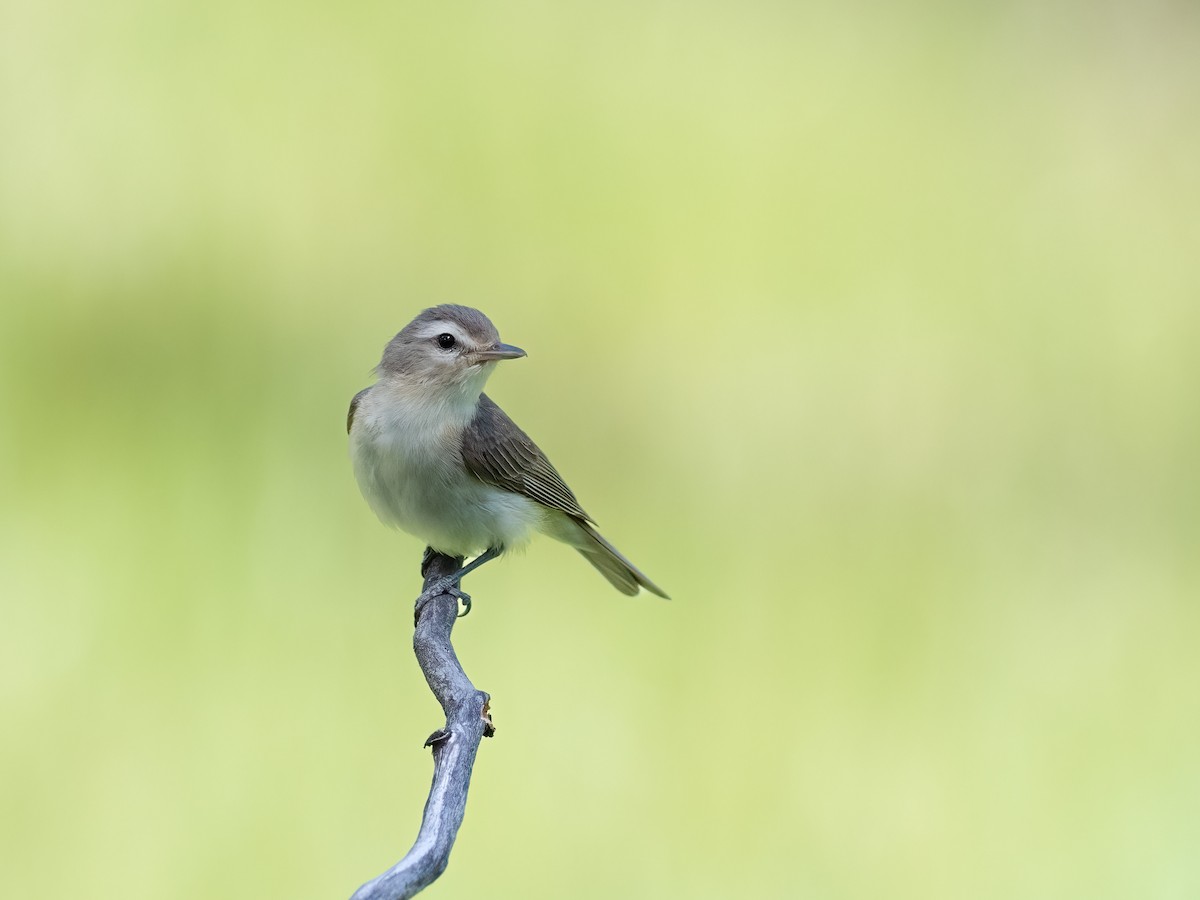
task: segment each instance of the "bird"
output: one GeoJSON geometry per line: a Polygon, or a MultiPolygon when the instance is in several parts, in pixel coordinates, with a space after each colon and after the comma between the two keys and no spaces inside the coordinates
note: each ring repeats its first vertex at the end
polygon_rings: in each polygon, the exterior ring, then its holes
{"type": "Polygon", "coordinates": [[[462,577],[504,553],[524,546],[538,532],[573,547],[623,594],[634,596],[642,589],[668,600],[667,594],[606,540],[543,452],[482,389],[499,362],[526,357],[524,349],[502,342],[494,323],[480,310],[457,304],[441,304],[424,310],[389,341],[375,370],[377,381],[353,397],[347,417],[351,461],[359,489],[381,522],[426,541],[426,561],[433,552],[473,560],[453,573],[427,585],[417,604],[446,592],[464,601],[464,616],[471,606],[471,597],[459,588],[462,577]]]}

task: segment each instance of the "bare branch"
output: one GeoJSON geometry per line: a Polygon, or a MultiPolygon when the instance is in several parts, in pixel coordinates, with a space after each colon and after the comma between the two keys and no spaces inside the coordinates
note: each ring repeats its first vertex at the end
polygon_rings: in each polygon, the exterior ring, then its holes
{"type": "MultiPolygon", "coordinates": [[[[476,689],[464,673],[449,638],[458,613],[458,600],[445,592],[418,606],[413,644],[416,656],[430,688],[446,714],[446,726],[430,736],[425,745],[433,748],[434,774],[418,837],[410,850],[395,866],[357,889],[351,900],[401,900],[413,896],[437,879],[447,866],[451,850],[464,815],[471,773],[480,741],[494,732],[488,711],[489,695],[476,689]]],[[[439,579],[455,573],[463,560],[427,551],[422,569],[426,588],[439,579]]]]}

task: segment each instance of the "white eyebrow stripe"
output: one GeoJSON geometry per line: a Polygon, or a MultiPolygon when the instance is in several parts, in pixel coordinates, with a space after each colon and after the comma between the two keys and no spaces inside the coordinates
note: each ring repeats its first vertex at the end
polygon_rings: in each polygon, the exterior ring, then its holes
{"type": "Polygon", "coordinates": [[[465,341],[469,338],[457,324],[446,320],[440,320],[427,324],[429,325],[420,332],[420,337],[427,339],[432,339],[444,333],[448,333],[454,336],[457,341],[465,341]]]}

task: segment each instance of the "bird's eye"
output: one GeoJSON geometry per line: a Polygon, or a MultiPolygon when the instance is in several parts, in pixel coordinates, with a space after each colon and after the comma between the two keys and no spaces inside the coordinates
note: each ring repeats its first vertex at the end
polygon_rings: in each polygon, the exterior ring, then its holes
{"type": "Polygon", "coordinates": [[[442,333],[436,339],[438,344],[442,349],[449,350],[454,348],[456,344],[456,340],[454,336],[448,333],[442,333]]]}

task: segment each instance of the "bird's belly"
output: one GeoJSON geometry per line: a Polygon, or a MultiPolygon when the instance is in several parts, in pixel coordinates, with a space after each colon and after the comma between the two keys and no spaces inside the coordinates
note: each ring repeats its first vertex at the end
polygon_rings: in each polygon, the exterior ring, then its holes
{"type": "Polygon", "coordinates": [[[540,529],[545,510],[541,505],[522,496],[487,485],[466,471],[460,459],[439,447],[419,446],[403,439],[389,439],[377,434],[363,435],[352,441],[352,455],[356,477],[365,498],[382,522],[420,538],[436,550],[452,555],[473,556],[491,547],[511,549],[528,541],[533,531],[540,529]]]}

